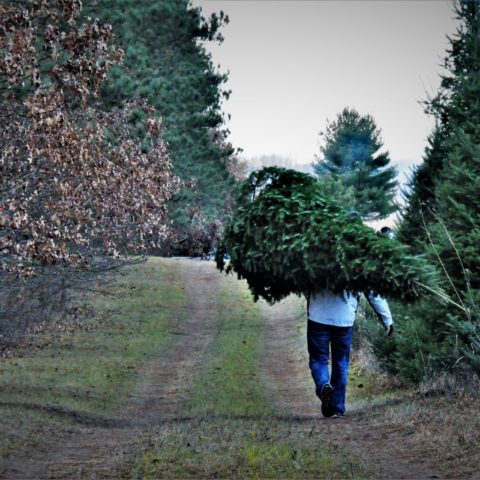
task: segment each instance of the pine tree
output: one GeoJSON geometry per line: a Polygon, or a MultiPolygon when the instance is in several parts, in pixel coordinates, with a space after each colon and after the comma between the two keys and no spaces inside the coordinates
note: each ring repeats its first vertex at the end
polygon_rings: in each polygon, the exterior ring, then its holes
{"type": "Polygon", "coordinates": [[[87,14],[98,16],[111,24],[118,41],[125,51],[125,60],[123,65],[113,69],[102,93],[104,105],[109,108],[126,99],[140,97],[148,100],[161,115],[164,127],[164,137],[167,142],[175,174],[187,181],[193,180],[194,187],[184,189],[170,208],[177,230],[182,237],[191,226],[192,216],[212,219],[223,218],[231,203],[234,181],[228,170],[228,163],[235,150],[226,141],[227,132],[223,128],[223,118],[220,107],[221,100],[230,94],[221,88],[227,77],[217,71],[201,42],[222,41],[220,27],[229,20],[222,12],[205,19],[200,8],[192,6],[188,0],[106,0],[101,2],[86,0],[87,14]]]}
{"type": "Polygon", "coordinates": [[[254,172],[242,183],[238,208],[226,227],[216,255],[217,267],[222,270],[233,271],[241,278],[245,278],[255,298],[261,297],[270,302],[278,301],[292,293],[308,295],[312,290],[327,289],[337,292],[349,291],[356,292],[369,291],[395,298],[410,300],[437,290],[437,273],[422,257],[409,255],[406,246],[375,231],[356,218],[352,218],[337,203],[327,196],[321,184],[311,176],[297,171],[273,167],[254,172]],[[229,259],[228,266],[225,261],[227,255],[229,259]]]}
{"type": "Polygon", "coordinates": [[[405,203],[402,213],[402,218],[397,231],[397,239],[411,246],[417,252],[423,251],[428,239],[426,229],[435,221],[433,214],[436,208],[436,197],[435,192],[436,182],[442,170],[446,153],[445,143],[446,135],[445,128],[437,124],[428,141],[422,163],[415,167],[403,192],[405,203]]]}
{"type": "Polygon", "coordinates": [[[439,220],[443,223],[451,239],[443,231],[442,253],[449,272],[455,281],[457,288],[464,290],[468,287],[464,269],[468,271],[470,287],[474,289],[480,289],[480,257],[477,252],[480,241],[480,203],[478,199],[480,188],[480,2],[462,1],[457,4],[457,14],[462,23],[458,38],[452,44],[452,60],[454,77],[449,80],[451,94],[449,98],[448,110],[451,133],[447,141],[448,155],[436,188],[436,199],[439,220]],[[453,248],[454,243],[457,253],[453,248]]]}
{"type": "Polygon", "coordinates": [[[454,37],[450,39],[451,45],[447,52],[444,64],[448,73],[442,77],[441,86],[438,93],[426,103],[426,113],[432,115],[436,120],[436,126],[429,140],[429,144],[426,149],[423,163],[415,169],[409,181],[405,195],[407,201],[399,228],[399,238],[406,243],[418,245],[427,240],[425,229],[432,229],[439,221],[431,214],[437,210],[437,186],[441,179],[445,163],[452,148],[452,143],[448,143],[452,136],[458,132],[458,124],[467,121],[471,115],[470,109],[473,105],[468,97],[472,94],[475,101],[475,86],[470,94],[465,91],[465,80],[473,75],[479,69],[478,30],[478,1],[462,0],[455,3],[455,11],[460,24],[454,37]]]}
{"type": "Polygon", "coordinates": [[[438,370],[446,370],[470,367],[480,373],[480,318],[478,307],[480,300],[480,262],[478,252],[480,241],[480,204],[477,197],[480,187],[480,2],[466,0],[458,0],[454,6],[459,25],[456,35],[451,40],[445,63],[448,73],[443,76],[438,94],[427,103],[427,112],[435,116],[437,127],[433,133],[423,163],[415,172],[412,178],[408,204],[399,231],[400,237],[420,250],[422,245],[432,264],[441,265],[445,275],[445,288],[452,302],[440,307],[423,302],[416,306],[413,317],[410,309],[399,307],[395,312],[400,325],[393,362],[397,371],[408,377],[418,379],[423,374],[438,370]],[[417,344],[411,349],[412,340],[417,344]],[[423,210],[423,218],[418,213],[423,210]]]}
{"type": "Polygon", "coordinates": [[[396,177],[397,173],[396,168],[389,166],[390,160],[388,152],[382,150],[383,144],[380,131],[371,115],[360,115],[355,109],[345,108],[334,121],[328,123],[323,135],[325,143],[321,148],[320,156],[316,157],[314,169],[320,179],[326,175],[331,175],[334,179],[341,178],[346,187],[353,187],[355,202],[354,209],[369,219],[377,219],[384,218],[396,210],[394,201],[397,185],[396,177]]]}

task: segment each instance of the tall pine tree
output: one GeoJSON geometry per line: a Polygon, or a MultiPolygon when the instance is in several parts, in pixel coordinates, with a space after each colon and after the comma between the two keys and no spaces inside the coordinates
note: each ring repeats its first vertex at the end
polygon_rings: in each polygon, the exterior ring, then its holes
{"type": "Polygon", "coordinates": [[[430,225],[435,222],[433,214],[436,208],[436,183],[442,169],[447,151],[445,146],[446,128],[438,123],[428,140],[422,163],[415,167],[403,192],[405,203],[402,213],[402,218],[397,231],[397,238],[401,241],[412,246],[415,251],[421,252],[428,241],[426,226],[430,225]]]}
{"type": "Polygon", "coordinates": [[[408,202],[399,230],[400,237],[409,243],[429,242],[426,231],[433,233],[435,242],[442,244],[443,261],[447,262],[449,272],[455,279],[460,290],[465,289],[465,273],[457,254],[462,255],[464,267],[470,271],[471,281],[477,289],[480,285],[476,283],[480,273],[476,250],[480,217],[480,205],[477,199],[480,179],[480,159],[478,147],[480,140],[480,2],[467,0],[458,0],[454,6],[459,25],[456,35],[452,38],[445,62],[447,72],[442,78],[440,91],[428,104],[427,111],[435,116],[438,124],[431,137],[424,161],[416,170],[410,182],[411,188],[407,196],[408,202]],[[452,244],[456,246],[457,253],[452,244]]]}
{"type": "Polygon", "coordinates": [[[448,112],[448,120],[451,132],[447,142],[448,155],[436,188],[436,201],[439,219],[445,226],[451,238],[443,235],[442,252],[449,271],[456,283],[456,287],[464,291],[467,287],[464,269],[468,275],[471,289],[480,289],[480,259],[478,247],[480,243],[480,203],[479,199],[480,185],[480,2],[462,1],[457,4],[457,14],[461,22],[458,38],[452,42],[451,59],[450,64],[455,75],[447,78],[449,89],[448,106],[442,110],[448,112]],[[455,245],[458,255],[453,248],[452,242],[455,245]]]}
{"type": "Polygon", "coordinates": [[[125,63],[113,69],[102,93],[104,103],[107,108],[129,98],[140,97],[148,100],[161,114],[165,130],[164,137],[167,142],[175,174],[187,181],[194,180],[194,186],[183,190],[170,209],[177,230],[181,236],[188,233],[194,211],[209,220],[222,218],[228,210],[232,197],[234,181],[228,170],[228,164],[234,152],[226,140],[227,133],[224,129],[220,103],[229,94],[221,88],[227,77],[217,71],[202,43],[221,40],[220,27],[229,20],[222,12],[205,19],[200,8],[195,7],[187,0],[101,0],[85,0],[86,13],[105,19],[112,25],[114,34],[125,51],[125,63]]]}
{"type": "Polygon", "coordinates": [[[396,169],[389,165],[390,161],[388,152],[382,150],[383,144],[380,131],[371,115],[360,115],[355,109],[345,108],[334,121],[327,123],[326,131],[322,134],[325,142],[314,164],[314,170],[320,178],[330,176],[334,179],[341,179],[346,188],[353,187],[354,197],[354,203],[353,208],[369,219],[379,219],[384,218],[396,210],[394,201],[397,185],[396,177],[397,173],[396,169]]]}
{"type": "Polygon", "coordinates": [[[426,103],[426,113],[433,116],[436,121],[436,126],[429,140],[429,144],[425,151],[424,161],[414,170],[406,190],[407,205],[402,215],[402,220],[399,226],[399,238],[410,244],[418,244],[427,239],[425,225],[430,228],[438,222],[431,213],[437,209],[437,197],[436,188],[442,174],[444,165],[451,147],[446,144],[453,134],[453,130],[458,130],[458,121],[468,116],[468,103],[462,92],[466,76],[470,77],[478,70],[479,58],[475,37],[479,35],[475,31],[476,16],[478,11],[478,2],[469,0],[458,0],[455,4],[455,12],[459,25],[455,36],[450,39],[450,47],[445,58],[444,65],[447,73],[442,76],[440,89],[436,95],[426,103]]]}
{"type": "Polygon", "coordinates": [[[476,1],[460,0],[454,4],[459,27],[451,40],[445,63],[448,72],[443,76],[438,94],[427,103],[427,112],[435,116],[437,126],[431,137],[424,161],[416,170],[412,179],[409,200],[399,231],[400,237],[415,247],[417,251],[422,249],[445,274],[445,290],[453,303],[441,306],[426,301],[417,305],[412,315],[411,309],[398,308],[396,312],[400,327],[395,351],[393,355],[395,368],[407,376],[418,379],[437,370],[461,369],[470,366],[480,374],[480,317],[478,309],[480,302],[480,262],[478,252],[480,241],[480,205],[478,194],[480,190],[480,3],[476,1]],[[416,348],[411,348],[413,338],[416,348]]]}
{"type": "Polygon", "coordinates": [[[433,237],[432,248],[436,245],[436,254],[440,257],[449,277],[451,295],[465,310],[455,309],[448,314],[446,322],[453,334],[461,339],[460,352],[480,374],[480,259],[479,255],[480,235],[480,203],[479,199],[480,183],[480,3],[475,1],[459,0],[456,4],[456,13],[460,24],[456,37],[452,39],[448,58],[446,63],[450,73],[444,77],[442,84],[444,88],[439,102],[435,106],[450,130],[446,142],[447,156],[435,189],[438,225],[433,228],[433,237]]]}

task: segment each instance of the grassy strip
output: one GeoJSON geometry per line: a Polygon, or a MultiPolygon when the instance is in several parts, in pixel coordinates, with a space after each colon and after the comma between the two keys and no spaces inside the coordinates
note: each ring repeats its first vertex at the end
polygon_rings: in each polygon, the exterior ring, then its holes
{"type": "Polygon", "coordinates": [[[74,330],[43,333],[38,340],[43,346],[41,350],[27,349],[14,358],[2,360],[0,364],[0,414],[2,418],[0,449],[0,458],[8,456],[18,447],[32,446],[36,440],[74,416],[100,416],[115,410],[134,387],[143,363],[167,345],[171,338],[172,319],[179,321],[183,318],[186,299],[181,282],[175,269],[175,263],[152,258],[147,264],[129,268],[112,286],[112,295],[94,297],[96,316],[74,330]]]}
{"type": "Polygon", "coordinates": [[[292,418],[276,416],[272,404],[266,399],[258,367],[260,355],[263,321],[259,306],[254,304],[245,284],[228,277],[218,295],[219,308],[218,333],[205,358],[191,401],[191,412],[194,416],[194,421],[169,425],[156,440],[156,446],[140,458],[133,467],[133,477],[138,478],[341,478],[351,477],[354,468],[338,448],[334,451],[325,446],[320,433],[315,433],[310,422],[299,422],[292,418]]]}
{"type": "Polygon", "coordinates": [[[137,478],[245,478],[253,479],[274,478],[342,478],[360,478],[359,470],[340,449],[334,450],[323,443],[318,433],[311,433],[312,427],[285,421],[279,421],[274,418],[255,419],[217,418],[198,420],[182,425],[171,425],[157,442],[155,448],[144,454],[134,466],[132,477],[137,478]]]}
{"type": "Polygon", "coordinates": [[[261,381],[258,375],[258,367],[257,362],[260,346],[258,341],[264,324],[258,304],[253,303],[250,292],[245,287],[243,283],[226,281],[218,293],[218,307],[219,317],[217,327],[217,335],[204,363],[201,381],[197,383],[191,402],[192,413],[196,416],[220,415],[225,416],[263,416],[271,413],[271,408],[264,399],[261,381]]]}

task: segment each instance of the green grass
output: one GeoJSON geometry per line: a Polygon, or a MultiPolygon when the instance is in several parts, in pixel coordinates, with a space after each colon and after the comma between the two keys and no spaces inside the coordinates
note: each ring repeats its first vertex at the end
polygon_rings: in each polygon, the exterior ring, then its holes
{"type": "Polygon", "coordinates": [[[136,383],[136,376],[140,371],[142,365],[154,352],[164,348],[166,341],[170,339],[169,324],[171,318],[182,314],[182,309],[185,303],[185,296],[172,265],[153,259],[146,264],[130,268],[127,275],[120,277],[114,286],[115,294],[111,297],[95,297],[97,315],[88,324],[73,333],[53,334],[48,347],[41,350],[25,351],[22,357],[4,361],[0,365],[0,402],[34,402],[38,405],[56,406],[85,412],[100,413],[109,412],[119,407],[119,403],[136,383]]]}
{"type": "Polygon", "coordinates": [[[259,305],[254,303],[244,283],[227,278],[218,294],[218,305],[217,334],[202,362],[203,366],[197,377],[188,414],[196,420],[172,424],[158,436],[155,447],[150,449],[134,463],[132,469],[134,478],[348,478],[359,473],[358,467],[350,462],[347,455],[339,449],[334,450],[326,445],[320,432],[312,432],[312,422],[297,422],[287,416],[277,416],[271,401],[265,395],[265,389],[259,374],[264,323],[259,305]]]}
{"type": "Polygon", "coordinates": [[[349,461],[348,456],[339,450],[335,452],[322,441],[317,434],[310,436],[311,426],[307,429],[271,418],[262,420],[222,419],[195,420],[187,425],[172,425],[156,446],[141,457],[133,468],[133,478],[310,478],[358,478],[359,469],[349,461]]]}
{"type": "Polygon", "coordinates": [[[196,384],[191,403],[192,414],[196,416],[217,415],[229,416],[234,415],[240,415],[259,416],[271,413],[270,407],[263,397],[263,390],[258,373],[259,344],[258,339],[263,327],[263,321],[260,309],[258,304],[253,303],[250,292],[240,282],[230,283],[225,282],[218,294],[218,311],[220,315],[216,328],[218,333],[205,358],[201,374],[201,381],[196,384]]]}
{"type": "Polygon", "coordinates": [[[18,356],[0,361],[0,413],[2,420],[0,427],[0,460],[37,446],[43,437],[49,436],[69,424],[71,418],[81,416],[94,418],[112,415],[136,384],[143,364],[158,352],[164,350],[172,341],[171,329],[184,318],[186,298],[181,281],[173,263],[151,258],[147,264],[127,268],[109,289],[114,293],[108,296],[97,294],[93,300],[96,312],[95,316],[76,328],[69,328],[65,331],[52,331],[40,334],[28,343],[42,345],[41,349],[26,348],[18,352],[18,356]]]}

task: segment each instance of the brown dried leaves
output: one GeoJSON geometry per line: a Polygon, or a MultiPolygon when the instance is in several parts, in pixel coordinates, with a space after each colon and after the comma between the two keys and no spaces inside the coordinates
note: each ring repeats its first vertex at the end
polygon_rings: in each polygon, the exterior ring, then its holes
{"type": "Polygon", "coordinates": [[[0,10],[0,78],[1,99],[0,141],[0,268],[21,273],[26,276],[33,274],[33,266],[38,263],[46,265],[62,262],[87,267],[90,256],[101,254],[116,256],[125,251],[140,251],[150,247],[157,248],[169,236],[166,203],[179,188],[179,180],[173,176],[164,141],[161,136],[161,125],[153,109],[144,102],[133,102],[120,109],[106,113],[89,104],[111,65],[122,60],[122,51],[111,45],[112,36],[111,27],[92,20],[80,26],[75,21],[82,2],[71,0],[29,2],[29,8],[11,7],[0,10]],[[147,153],[131,135],[133,109],[143,111],[143,125],[149,146],[147,153]],[[14,89],[21,86],[27,89],[27,95],[18,95],[14,89]],[[82,105],[82,109],[71,109],[72,101],[82,105]]]}

